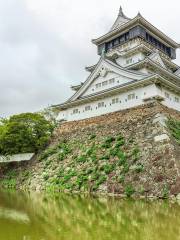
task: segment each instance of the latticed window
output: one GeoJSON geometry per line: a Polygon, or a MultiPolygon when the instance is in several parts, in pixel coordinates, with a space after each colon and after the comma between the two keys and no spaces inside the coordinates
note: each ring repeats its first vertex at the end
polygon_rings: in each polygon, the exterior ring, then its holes
{"type": "Polygon", "coordinates": [[[104,81],[103,83],[102,81],[102,86],[106,86],[108,83],[108,81],[104,81]]]}
{"type": "Polygon", "coordinates": [[[119,98],[116,98],[112,99],[112,104],[115,104],[119,102],[119,98]]]}
{"type": "Polygon", "coordinates": [[[109,84],[113,84],[115,81],[115,79],[113,78],[109,80],[109,84]]]}
{"type": "Polygon", "coordinates": [[[169,99],[170,98],[170,94],[166,92],[165,93],[165,97],[169,99]]]}
{"type": "Polygon", "coordinates": [[[132,62],[132,58],[126,60],[126,64],[131,64],[132,62]]]}
{"type": "Polygon", "coordinates": [[[179,103],[180,101],[178,97],[175,97],[175,102],[179,103]]]}
{"type": "Polygon", "coordinates": [[[91,106],[85,106],[85,111],[90,111],[91,110],[91,106]]]}
{"type": "Polygon", "coordinates": [[[101,108],[105,106],[104,102],[99,102],[98,104],[98,108],[101,108]]]}
{"type": "Polygon", "coordinates": [[[128,100],[132,100],[135,99],[135,93],[131,94],[128,95],[128,100]]]}
{"type": "Polygon", "coordinates": [[[78,114],[79,112],[79,110],[78,109],[74,109],[73,112],[73,114],[78,114]]]}
{"type": "Polygon", "coordinates": [[[100,88],[101,87],[101,83],[97,83],[99,84],[96,84],[96,88],[100,88]]]}

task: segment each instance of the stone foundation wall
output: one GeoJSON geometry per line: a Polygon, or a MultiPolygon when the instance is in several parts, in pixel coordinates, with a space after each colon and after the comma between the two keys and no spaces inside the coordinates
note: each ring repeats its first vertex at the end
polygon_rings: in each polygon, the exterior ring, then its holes
{"type": "Polygon", "coordinates": [[[56,190],[61,187],[62,182],[64,190],[79,191],[93,191],[111,194],[122,194],[130,192],[136,196],[147,196],[164,197],[167,195],[178,195],[180,192],[180,147],[173,138],[166,124],[167,119],[170,117],[174,119],[180,120],[180,113],[174,110],[166,108],[159,103],[153,102],[142,106],[89,119],[78,121],[69,122],[61,124],[54,134],[51,144],[51,148],[57,148],[43,160],[39,161],[38,158],[31,164],[25,167],[17,169],[17,177],[18,187],[38,190],[51,186],[56,182],[56,190]],[[59,161],[57,156],[62,156],[62,149],[55,146],[63,142],[72,150],[59,161]],[[27,168],[30,173],[30,177],[22,181],[22,172],[27,171],[27,168]],[[82,187],[78,188],[76,185],[82,175],[84,180],[82,187]],[[112,141],[108,146],[103,145],[109,137],[112,141]],[[77,173],[68,178],[68,175],[71,170],[77,173]],[[97,179],[94,179],[93,171],[96,171],[97,179]],[[80,162],[78,159],[83,156],[85,160],[80,162]],[[93,147],[94,154],[88,152],[93,147]],[[124,142],[118,140],[121,135],[124,142]],[[93,173],[87,173],[90,168],[93,173]],[[123,163],[123,156],[127,156],[123,163]],[[105,180],[101,180],[101,173],[105,180]],[[111,167],[111,171],[105,168],[111,167]],[[63,168],[63,174],[59,173],[63,168]],[[114,154],[115,149],[118,153],[114,154]],[[67,182],[63,179],[68,179],[67,182]]]}

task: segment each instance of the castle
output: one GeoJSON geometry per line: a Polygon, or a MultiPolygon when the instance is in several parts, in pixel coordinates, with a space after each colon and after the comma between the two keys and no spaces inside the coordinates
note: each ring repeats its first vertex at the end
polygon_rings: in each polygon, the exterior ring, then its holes
{"type": "Polygon", "coordinates": [[[92,41],[97,47],[100,58],[97,64],[85,68],[89,72],[89,76],[85,82],[71,88],[75,91],[73,96],[67,101],[57,106],[59,110],[58,120],[63,120],[70,121],[84,119],[138,106],[153,101],[159,101],[164,105],[170,108],[180,111],[180,67],[171,60],[176,59],[176,51],[180,45],[159,30],[145,19],[140,13],[132,19],[126,17],[120,6],[119,13],[117,19],[108,33],[92,41]]]}

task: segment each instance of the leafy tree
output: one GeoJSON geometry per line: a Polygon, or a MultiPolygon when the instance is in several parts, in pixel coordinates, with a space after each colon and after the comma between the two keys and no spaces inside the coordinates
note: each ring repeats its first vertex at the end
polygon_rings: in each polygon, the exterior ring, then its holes
{"type": "Polygon", "coordinates": [[[21,114],[12,116],[8,119],[4,119],[0,121],[0,154],[12,154],[32,152],[36,152],[46,146],[48,142],[54,128],[54,125],[50,122],[45,119],[41,114],[35,113],[25,113],[21,114]]]}

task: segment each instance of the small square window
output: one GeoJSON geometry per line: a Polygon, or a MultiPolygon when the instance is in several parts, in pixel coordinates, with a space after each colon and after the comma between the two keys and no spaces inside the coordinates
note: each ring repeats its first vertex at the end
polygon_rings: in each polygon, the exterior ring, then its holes
{"type": "Polygon", "coordinates": [[[73,114],[77,114],[80,113],[78,109],[74,109],[73,112],[73,114]]]}
{"type": "Polygon", "coordinates": [[[85,106],[85,111],[90,111],[91,109],[91,107],[89,106],[85,106]]]}
{"type": "Polygon", "coordinates": [[[133,93],[134,94],[129,94],[128,96],[128,100],[131,100],[135,99],[135,94],[133,93]]]}
{"type": "Polygon", "coordinates": [[[170,99],[170,94],[166,92],[165,93],[165,97],[169,99],[170,99]]]}
{"type": "Polygon", "coordinates": [[[112,99],[112,104],[115,104],[119,102],[119,98],[116,98],[112,99]]]}
{"type": "Polygon", "coordinates": [[[102,81],[102,86],[106,86],[108,83],[108,81],[104,81],[103,83],[102,81]]]}
{"type": "Polygon", "coordinates": [[[109,80],[109,84],[113,84],[115,81],[115,79],[113,78],[109,80]]]}
{"type": "Polygon", "coordinates": [[[105,106],[104,102],[99,102],[98,104],[98,108],[101,108],[105,106]]]}
{"type": "Polygon", "coordinates": [[[175,99],[175,102],[179,103],[180,101],[178,97],[175,97],[174,101],[175,99]]]}

